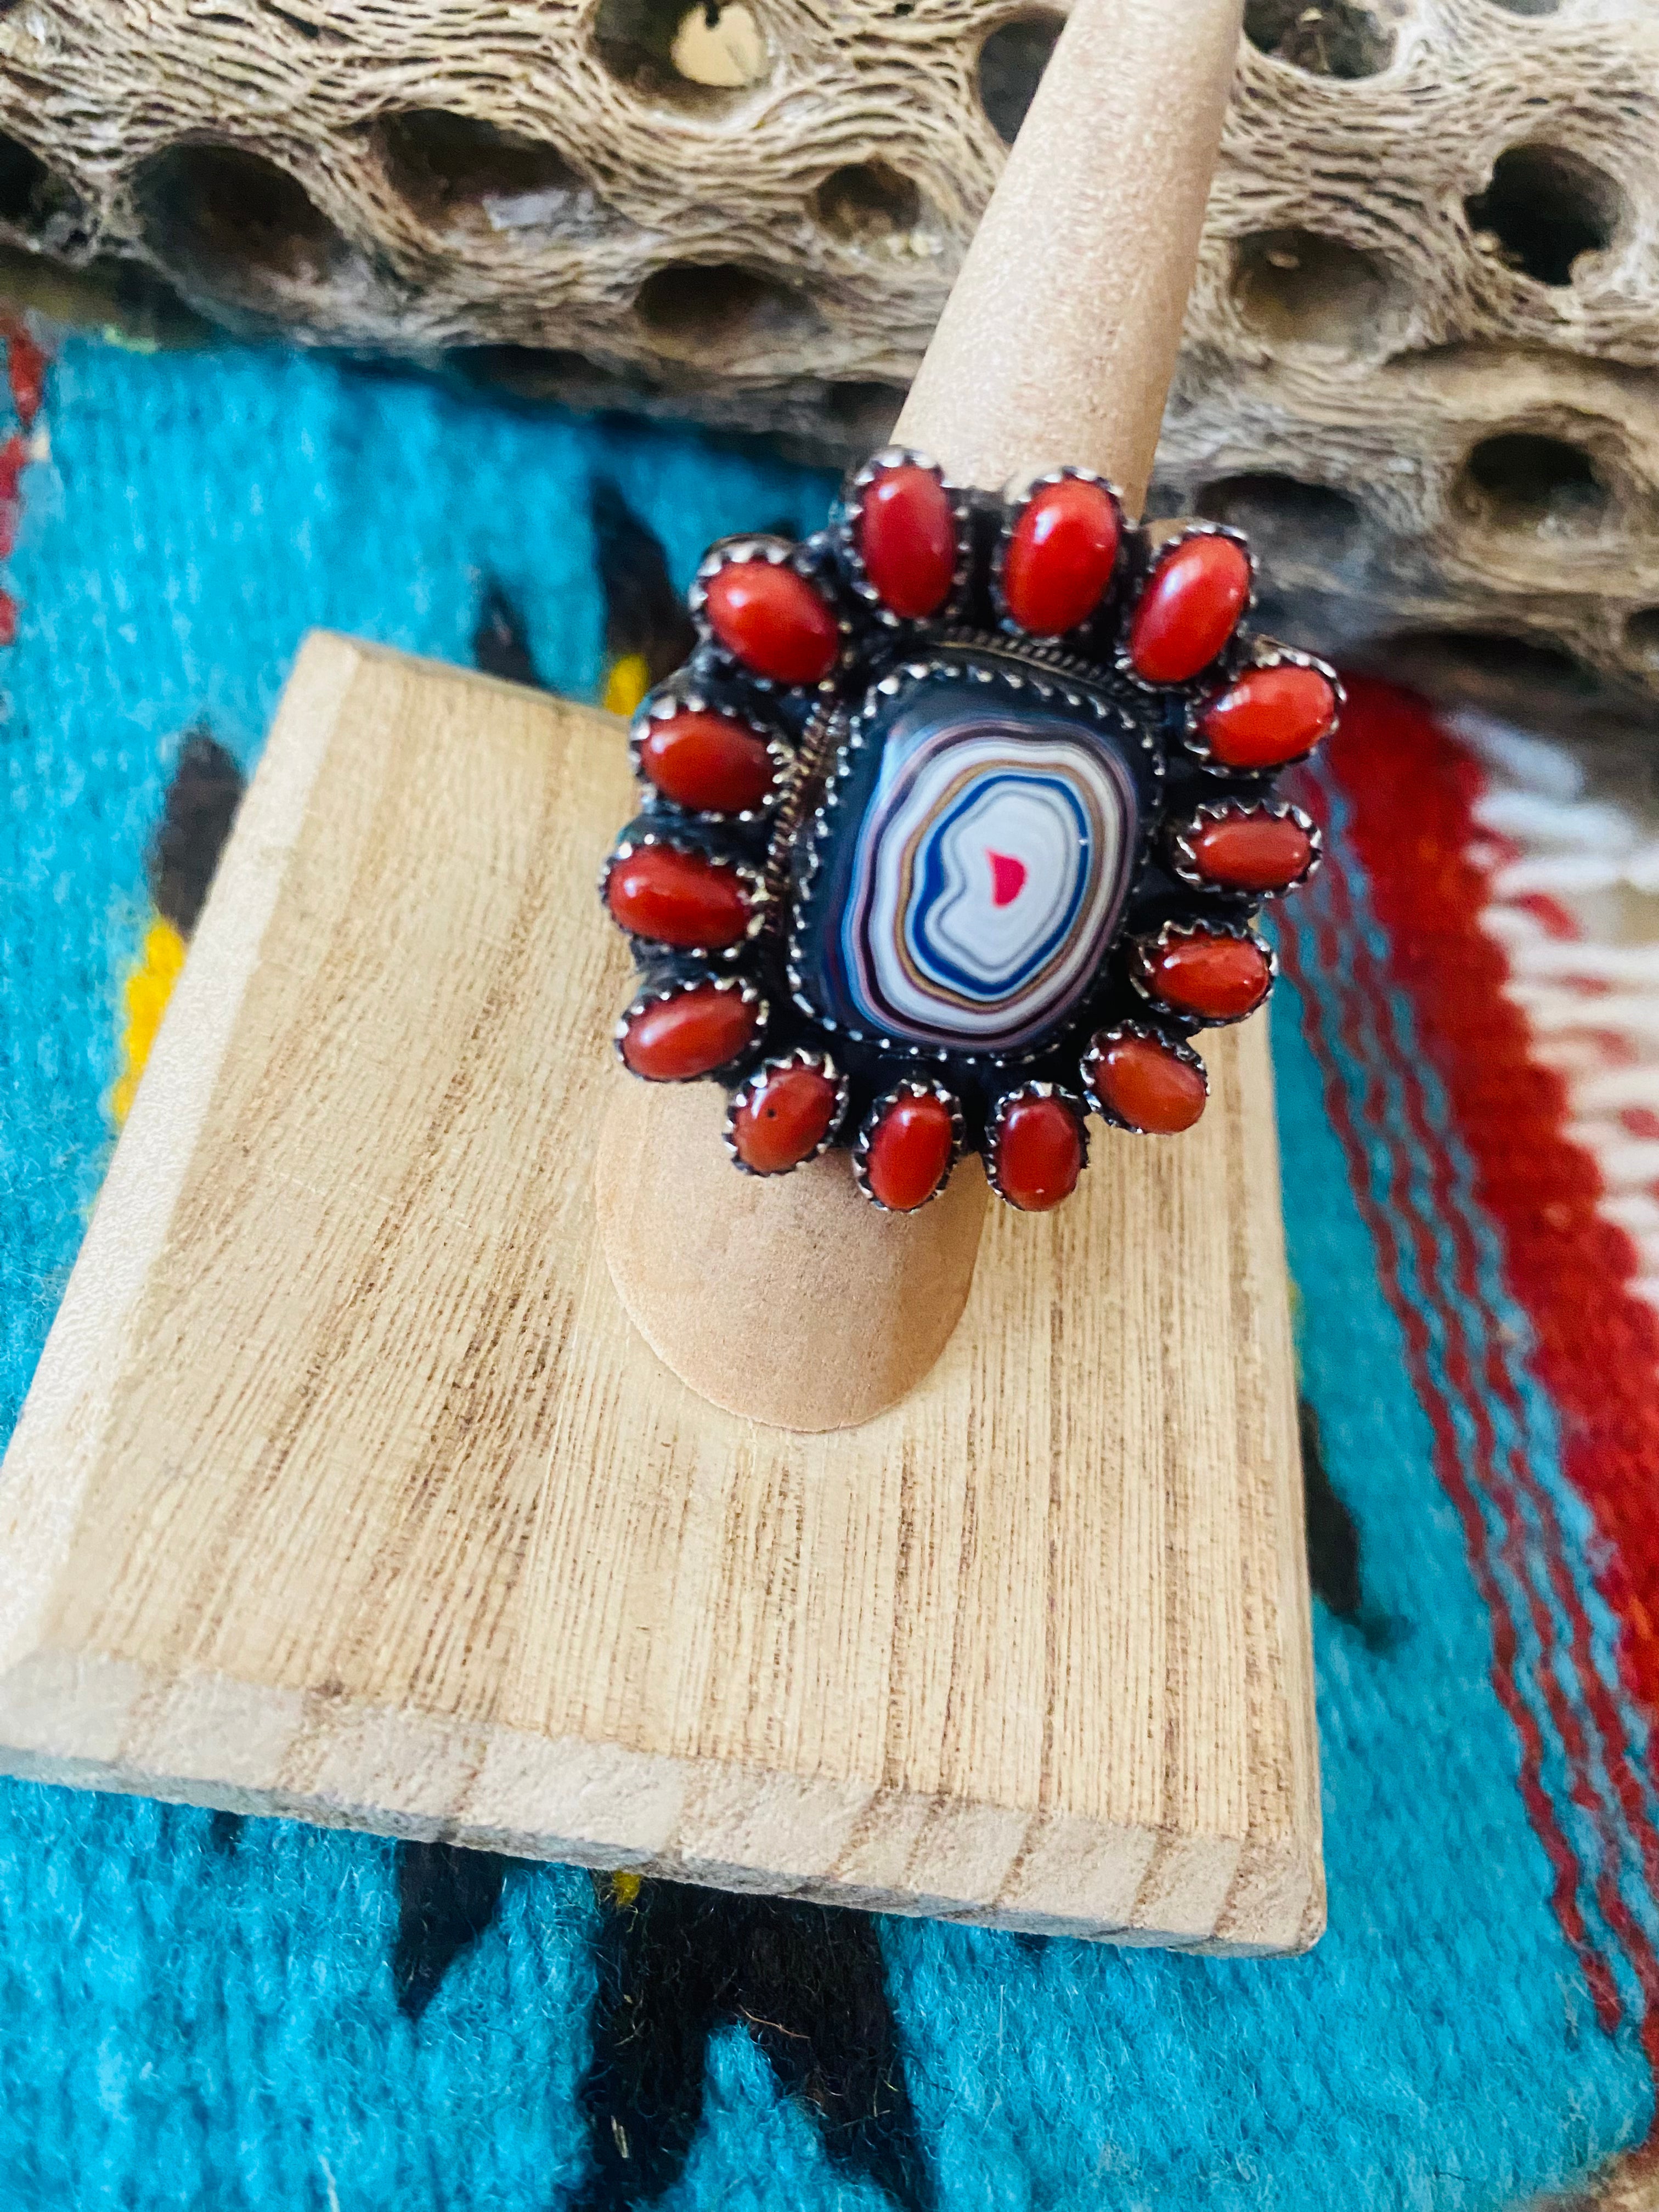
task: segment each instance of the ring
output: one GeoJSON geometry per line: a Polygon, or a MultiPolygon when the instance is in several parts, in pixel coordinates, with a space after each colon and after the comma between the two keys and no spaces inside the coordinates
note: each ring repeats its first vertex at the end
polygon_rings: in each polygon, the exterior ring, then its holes
{"type": "Polygon", "coordinates": [[[767,535],[724,539],[704,557],[689,597],[699,641],[685,665],[641,703],[629,746],[643,800],[604,866],[601,898],[631,943],[641,983],[614,1031],[622,1063],[647,1081],[720,1080],[730,1094],[724,1141],[740,1170],[775,1176],[847,1145],[860,1191],[880,1208],[909,1213],[938,1194],[964,1152],[978,1152],[997,1194],[1021,1211],[1047,1211],[1073,1190],[1087,1158],[1086,1115],[1132,1133],[1176,1134],[1203,1113],[1208,1082],[1193,1035],[1250,1015],[1269,994],[1276,962],[1255,925],[1261,902],[1304,883],[1320,861],[1319,829],[1272,792],[1277,771],[1307,756],[1335,726],[1343,691],[1326,663],[1246,632],[1255,567],[1241,532],[1203,521],[1153,531],[1127,525],[1117,489],[1086,469],[1055,468],[993,495],[957,486],[922,453],[890,447],[848,477],[826,530],[796,545],[767,535]]]}

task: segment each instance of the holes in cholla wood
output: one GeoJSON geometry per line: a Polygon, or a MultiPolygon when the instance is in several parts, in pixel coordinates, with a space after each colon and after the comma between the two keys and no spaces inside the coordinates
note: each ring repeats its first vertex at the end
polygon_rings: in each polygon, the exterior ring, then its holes
{"type": "Polygon", "coordinates": [[[843,166],[827,177],[813,194],[811,206],[818,223],[835,237],[850,243],[870,243],[915,228],[922,217],[922,199],[917,185],[884,162],[878,160],[843,166]]]}
{"type": "Polygon", "coordinates": [[[754,13],[740,0],[704,0],[681,16],[671,47],[671,59],[678,76],[690,82],[715,89],[739,90],[763,81],[768,70],[768,51],[754,13]]]}
{"type": "Polygon", "coordinates": [[[1577,154],[1543,143],[1513,146],[1497,158],[1486,190],[1467,199],[1466,212],[1476,235],[1490,240],[1508,266],[1548,287],[1570,285],[1581,256],[1606,251],[1626,221],[1629,208],[1623,190],[1611,176],[1577,154]]]}
{"type": "Polygon", "coordinates": [[[28,146],[8,134],[0,131],[0,222],[22,234],[31,246],[58,252],[69,251],[85,235],[88,210],[76,191],[28,146]]]}
{"type": "Polygon", "coordinates": [[[980,99],[988,118],[1006,143],[1012,145],[1064,24],[1064,17],[1050,10],[1027,13],[998,27],[986,38],[980,51],[977,75],[980,99]]]}
{"type": "Polygon", "coordinates": [[[46,163],[29,149],[9,135],[0,134],[0,219],[21,228],[30,223],[37,196],[52,176],[46,163]]]}
{"type": "Polygon", "coordinates": [[[1402,630],[1368,641],[1355,659],[1400,683],[1455,708],[1479,707],[1498,717],[1541,730],[1560,730],[1605,718],[1606,692],[1597,678],[1560,647],[1520,633],[1450,630],[1402,630]]]}
{"type": "Polygon", "coordinates": [[[771,350],[795,349],[822,333],[823,319],[808,296],[776,280],[737,264],[677,263],[655,271],[640,286],[635,309],[644,331],[659,353],[672,359],[708,367],[734,365],[771,350]]]}
{"type": "Polygon", "coordinates": [[[1314,74],[1352,80],[1372,76],[1388,69],[1395,52],[1395,35],[1382,19],[1382,11],[1352,0],[1245,0],[1244,28],[1252,43],[1272,58],[1314,74]]]}
{"type": "Polygon", "coordinates": [[[384,117],[376,133],[388,180],[420,218],[438,232],[487,231],[499,234],[550,228],[591,228],[611,211],[556,145],[508,132],[483,119],[429,108],[384,117]]]}
{"type": "Polygon", "coordinates": [[[450,367],[467,381],[515,399],[538,404],[551,402],[580,408],[617,404],[630,393],[638,398],[648,389],[642,380],[601,370],[582,356],[565,349],[500,345],[455,349],[446,356],[450,367]]]}
{"type": "Polygon", "coordinates": [[[172,284],[146,264],[112,254],[95,254],[88,259],[58,258],[74,251],[48,242],[48,251],[0,247],[0,294],[15,309],[36,311],[60,326],[118,336],[128,345],[152,352],[210,343],[216,335],[213,325],[188,307],[172,284]]]}
{"type": "Polygon", "coordinates": [[[1196,511],[1203,519],[1231,525],[1244,531],[1267,573],[1285,575],[1311,568],[1323,580],[1331,577],[1365,546],[1364,517],[1358,501],[1336,489],[1276,473],[1240,474],[1206,484],[1196,497],[1196,511]]]}
{"type": "MultiPolygon", "coordinates": [[[[641,367],[600,366],[570,349],[500,345],[451,349],[443,357],[447,372],[465,384],[530,406],[556,404],[586,411],[625,407],[674,416],[686,410],[696,419],[701,410],[684,404],[701,396],[696,384],[665,366],[658,375],[641,367]]],[[[880,380],[811,381],[792,381],[772,420],[781,448],[816,465],[860,461],[890,441],[906,395],[902,388],[880,380]]]]}
{"type": "Polygon", "coordinates": [[[287,31],[296,34],[311,43],[324,37],[324,27],[294,9],[279,5],[277,0],[255,0],[260,11],[284,27],[287,31]]]}
{"type": "Polygon", "coordinates": [[[1232,295],[1241,318],[1248,327],[1278,343],[1297,343],[1346,356],[1385,353],[1401,340],[1410,307],[1403,279],[1387,258],[1330,237],[1295,228],[1243,236],[1233,247],[1232,295]]]}
{"type": "Polygon", "coordinates": [[[352,258],[345,240],[294,177],[268,159],[241,149],[193,141],[166,149],[142,166],[134,182],[134,195],[146,244],[155,258],[184,289],[224,306],[261,311],[295,305],[331,284],[352,258]]]}
{"type": "Polygon", "coordinates": [[[860,460],[889,442],[906,396],[903,389],[884,382],[849,380],[828,386],[823,407],[826,417],[860,460]]]}
{"type": "Polygon", "coordinates": [[[697,0],[688,9],[684,0],[601,0],[593,20],[592,38],[600,59],[617,79],[641,95],[697,112],[719,112],[766,80],[770,73],[770,56],[759,22],[745,0],[697,0]]]}
{"type": "Polygon", "coordinates": [[[1623,642],[1627,652],[1653,672],[1659,672],[1659,606],[1635,611],[1626,619],[1623,627],[1623,642]]]}
{"type": "Polygon", "coordinates": [[[1454,489],[1454,504],[1467,516],[1496,530],[1538,534],[1589,534],[1602,527],[1613,507],[1613,492],[1589,453],[1556,435],[1516,430],[1483,441],[1470,451],[1454,489]]]}

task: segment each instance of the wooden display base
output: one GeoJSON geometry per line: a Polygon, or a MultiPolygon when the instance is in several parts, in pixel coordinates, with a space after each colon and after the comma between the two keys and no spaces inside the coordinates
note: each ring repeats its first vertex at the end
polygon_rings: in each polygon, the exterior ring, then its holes
{"type": "Polygon", "coordinates": [[[1103,1134],[1077,1199],[1042,1219],[995,1211],[961,1328],[919,1390],[867,1426],[811,1437],[755,1426],[694,1397],[654,1357],[625,1318],[597,1250],[591,1192],[596,1130],[617,1071],[604,1041],[629,986],[626,950],[592,895],[596,863],[632,802],[621,728],[605,716],[325,635],[307,645],[239,822],[6,1462],[0,1497],[0,1763],[17,1773],[762,1890],[1046,1931],[1241,1952],[1304,1948],[1324,1917],[1308,1612],[1268,1060],[1260,1022],[1215,1040],[1212,1104],[1196,1133],[1168,1143],[1103,1134]]]}

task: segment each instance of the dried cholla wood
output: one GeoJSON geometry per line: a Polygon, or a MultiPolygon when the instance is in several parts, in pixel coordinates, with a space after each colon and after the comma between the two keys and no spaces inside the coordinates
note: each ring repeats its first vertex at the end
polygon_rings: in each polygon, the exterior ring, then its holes
{"type": "MultiPolygon", "coordinates": [[[[520,390],[773,430],[836,458],[878,442],[918,361],[1060,16],[992,0],[410,0],[391,11],[347,0],[31,0],[0,15],[0,236],[73,260],[141,255],[218,320],[421,354],[459,348],[469,371],[520,390]]],[[[1659,15],[1647,0],[1254,0],[1154,499],[1249,524],[1300,628],[1340,648],[1446,629],[1529,636],[1646,690],[1659,689],[1659,303],[1650,252],[1659,216],[1659,15]]]]}

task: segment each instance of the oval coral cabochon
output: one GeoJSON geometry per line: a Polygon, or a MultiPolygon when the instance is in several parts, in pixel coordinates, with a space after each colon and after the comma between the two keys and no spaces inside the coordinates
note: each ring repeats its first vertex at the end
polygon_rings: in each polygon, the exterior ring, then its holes
{"type": "Polygon", "coordinates": [[[796,965],[804,994],[823,1013],[854,1032],[964,1054],[1027,1048],[1063,1024],[1090,987],[1118,925],[1137,853],[1139,811],[1136,785],[1109,716],[1060,711],[1007,683],[951,677],[913,679],[864,728],[848,781],[818,833],[819,882],[796,940],[796,965]]]}

